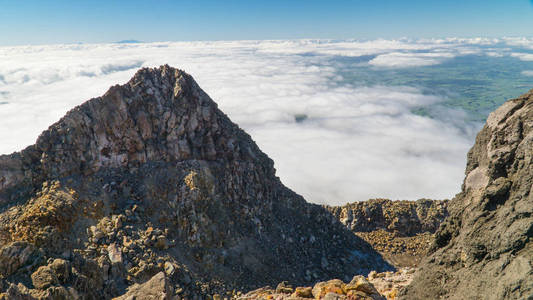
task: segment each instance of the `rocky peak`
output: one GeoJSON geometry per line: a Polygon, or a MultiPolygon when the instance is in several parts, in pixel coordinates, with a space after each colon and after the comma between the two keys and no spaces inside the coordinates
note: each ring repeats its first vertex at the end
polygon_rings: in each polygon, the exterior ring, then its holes
{"type": "Polygon", "coordinates": [[[533,295],[533,243],[533,196],[531,189],[533,178],[533,90],[517,99],[510,100],[490,114],[485,125],[477,137],[475,144],[469,152],[465,178],[462,190],[449,204],[448,209],[450,215],[437,232],[433,253],[425,261],[404,296],[405,299],[435,299],[441,297],[449,299],[530,299],[533,295]]]}
{"type": "Polygon", "coordinates": [[[366,274],[372,270],[387,270],[391,267],[365,242],[348,231],[323,207],[311,204],[284,186],[276,176],[272,161],[257,146],[249,136],[230,120],[187,73],[167,66],[142,69],[125,85],[111,87],[102,97],[92,99],[73,109],[40,136],[35,144],[20,152],[0,157],[0,278],[0,289],[9,289],[9,293],[42,297],[59,294],[66,298],[108,298],[125,294],[128,287],[134,289],[159,273],[152,282],[164,283],[164,289],[187,299],[234,289],[244,290],[286,280],[296,284],[310,283],[335,277],[348,280],[355,274],[366,274]],[[60,271],[53,262],[62,259],[60,271]],[[18,253],[28,254],[18,258],[12,257],[18,253]]]}
{"type": "Polygon", "coordinates": [[[250,137],[229,120],[203,90],[196,83],[191,76],[182,71],[163,65],[160,69],[142,69],[126,84],[113,86],[101,97],[93,99],[73,109],[64,117],[40,135],[35,145],[29,147],[23,151],[0,159],[0,201],[4,190],[30,178],[34,187],[39,185],[46,179],[59,178],[81,173],[86,175],[93,174],[102,168],[134,167],[149,161],[212,160],[224,161],[235,160],[252,161],[265,166],[269,176],[274,175],[273,162],[257,148],[250,137]]]}

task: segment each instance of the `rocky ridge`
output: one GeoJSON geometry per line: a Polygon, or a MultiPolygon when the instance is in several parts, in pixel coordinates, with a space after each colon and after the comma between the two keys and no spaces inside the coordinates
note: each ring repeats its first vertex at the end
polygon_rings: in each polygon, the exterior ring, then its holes
{"type": "Polygon", "coordinates": [[[165,298],[203,299],[214,295],[231,297],[235,290],[247,290],[287,280],[298,286],[332,278],[340,278],[348,282],[354,274],[366,274],[375,269],[382,271],[392,268],[367,243],[350,232],[323,207],[309,204],[301,197],[282,185],[276,176],[272,161],[263,153],[246,133],[228,119],[188,73],[167,66],[154,69],[143,68],[125,85],[112,87],[102,97],[94,98],[75,108],[39,136],[36,144],[16,153],[0,156],[0,297],[11,299],[101,299],[121,296],[143,298],[142,292],[150,285],[154,297],[165,298]]]}
{"type": "Polygon", "coordinates": [[[519,98],[508,101],[495,111],[490,114],[485,125],[478,135],[474,145],[468,154],[465,180],[460,193],[448,204],[449,216],[437,232],[431,253],[423,262],[412,283],[403,291],[401,299],[533,299],[533,194],[531,190],[533,180],[533,90],[519,98]]]}
{"type": "Polygon", "coordinates": [[[435,232],[448,214],[447,209],[448,200],[438,200],[420,199],[416,201],[394,201],[386,199],[371,199],[366,201],[350,203],[343,206],[327,206],[325,207],[351,231],[368,242],[389,261],[398,268],[407,267],[416,267],[420,261],[427,253],[433,241],[435,232]]]}

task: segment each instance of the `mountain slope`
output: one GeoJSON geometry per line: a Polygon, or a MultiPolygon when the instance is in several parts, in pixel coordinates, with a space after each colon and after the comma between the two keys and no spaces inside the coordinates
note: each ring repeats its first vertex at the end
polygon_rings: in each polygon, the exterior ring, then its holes
{"type": "Polygon", "coordinates": [[[311,204],[284,186],[276,176],[272,161],[257,146],[249,136],[230,120],[187,73],[167,66],[154,69],[142,69],[125,85],[112,87],[101,97],[92,99],[68,112],[61,120],[42,133],[35,144],[20,152],[0,157],[0,288],[13,298],[29,295],[39,298],[55,295],[65,298],[97,299],[119,296],[135,283],[140,284],[157,275],[152,282],[161,283],[161,289],[190,298],[238,288],[244,290],[285,280],[300,284],[337,277],[348,280],[355,274],[365,274],[372,270],[385,270],[391,268],[369,245],[349,232],[323,207],[311,204]]]}

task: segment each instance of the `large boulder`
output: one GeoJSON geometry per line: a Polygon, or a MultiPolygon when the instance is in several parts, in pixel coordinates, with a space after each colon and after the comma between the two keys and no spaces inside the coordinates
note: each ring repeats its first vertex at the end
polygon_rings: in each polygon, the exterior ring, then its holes
{"type": "Polygon", "coordinates": [[[469,152],[465,178],[462,190],[448,205],[450,215],[437,232],[433,252],[423,263],[412,283],[403,293],[403,299],[533,299],[533,193],[531,189],[533,185],[533,90],[519,98],[508,101],[489,116],[485,125],[477,137],[475,144],[469,152]]]}
{"type": "Polygon", "coordinates": [[[114,298],[114,300],[146,299],[147,300],[171,300],[174,293],[173,294],[172,288],[168,280],[163,272],[159,272],[146,282],[142,284],[136,284],[128,288],[128,292],[122,296],[114,298]]]}

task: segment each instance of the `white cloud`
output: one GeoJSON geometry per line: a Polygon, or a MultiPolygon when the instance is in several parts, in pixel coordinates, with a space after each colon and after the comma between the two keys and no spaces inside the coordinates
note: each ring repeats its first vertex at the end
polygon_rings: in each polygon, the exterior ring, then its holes
{"type": "Polygon", "coordinates": [[[511,56],[514,57],[515,57],[523,61],[533,61],[533,54],[531,53],[512,53],[511,56]]]}
{"type": "Polygon", "coordinates": [[[454,57],[454,55],[450,53],[405,53],[394,52],[390,53],[379,55],[370,61],[369,64],[376,66],[385,67],[405,67],[426,66],[439,64],[445,59],[454,57]]]}
{"type": "Polygon", "coordinates": [[[502,41],[507,45],[511,46],[527,48],[529,49],[533,49],[533,38],[517,37],[506,37],[508,38],[503,38],[502,41]]]}
{"type": "Polygon", "coordinates": [[[526,71],[522,71],[521,74],[525,76],[533,76],[533,70],[524,70],[526,71]]]}
{"type": "Polygon", "coordinates": [[[457,112],[443,109],[442,114],[448,119],[432,119],[412,114],[412,108],[440,102],[441,98],[424,94],[416,88],[397,86],[376,86],[358,87],[336,84],[336,70],[331,60],[338,56],[376,56],[369,63],[376,66],[401,67],[432,65],[477,49],[475,44],[490,41],[426,40],[322,41],[306,40],[284,41],[192,42],[133,44],[68,45],[0,48],[0,104],[0,121],[0,153],[10,153],[33,143],[40,132],[56,121],[70,109],[86,100],[103,94],[111,85],[125,83],[139,67],[166,64],[183,69],[193,75],[200,85],[236,123],[248,131],[263,150],[272,158],[283,182],[313,202],[336,204],[376,197],[387,197],[395,199],[414,199],[422,197],[449,198],[459,191],[465,165],[466,153],[473,141],[473,132],[464,133],[456,125],[462,122],[457,112]],[[309,117],[303,122],[295,122],[296,114],[304,114],[309,117]]]}
{"type": "Polygon", "coordinates": [[[489,51],[485,53],[487,56],[492,57],[504,57],[505,55],[504,53],[496,51],[489,51]]]}

